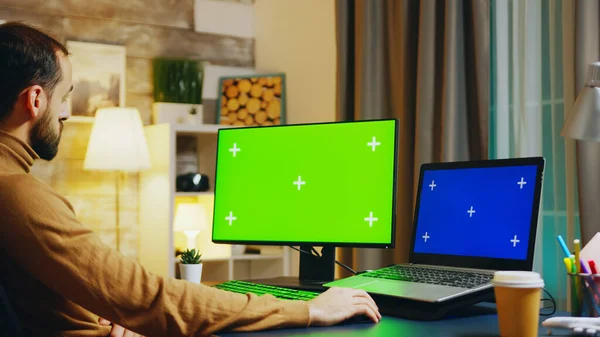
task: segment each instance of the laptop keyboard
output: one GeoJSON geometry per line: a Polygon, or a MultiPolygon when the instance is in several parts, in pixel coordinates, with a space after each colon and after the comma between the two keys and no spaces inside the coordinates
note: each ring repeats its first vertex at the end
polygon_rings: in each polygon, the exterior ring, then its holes
{"type": "Polygon", "coordinates": [[[492,282],[493,274],[452,270],[437,269],[403,265],[396,265],[361,274],[361,276],[383,279],[397,280],[404,281],[457,287],[466,288],[473,288],[492,282]]]}

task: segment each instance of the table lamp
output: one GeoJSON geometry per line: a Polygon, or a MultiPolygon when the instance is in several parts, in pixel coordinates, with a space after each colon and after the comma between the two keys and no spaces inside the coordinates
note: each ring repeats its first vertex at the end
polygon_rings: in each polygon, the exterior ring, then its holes
{"type": "Polygon", "coordinates": [[[180,203],[177,208],[174,224],[174,230],[184,232],[188,240],[187,247],[189,249],[195,248],[196,244],[196,238],[199,233],[207,227],[206,211],[202,204],[196,203],[180,203]]]}
{"type": "Polygon", "coordinates": [[[84,162],[84,170],[108,171],[115,172],[116,204],[116,249],[120,252],[119,195],[119,185],[122,174],[126,172],[137,172],[150,167],[150,159],[139,111],[133,108],[104,108],[97,110],[84,162]]]}
{"type": "Polygon", "coordinates": [[[597,228],[588,227],[588,223],[592,221],[599,221],[595,218],[595,214],[599,214],[595,206],[600,202],[600,192],[594,187],[599,185],[600,176],[594,177],[598,160],[600,153],[594,153],[595,146],[590,148],[589,145],[581,142],[600,142],[600,62],[596,62],[589,65],[587,82],[577,97],[573,106],[568,116],[561,132],[561,136],[579,141],[577,145],[577,155],[578,169],[580,174],[578,179],[580,199],[581,229],[582,238],[586,244],[598,230],[597,228]],[[583,212],[584,206],[586,210],[585,217],[583,212]],[[588,151],[583,149],[592,149],[592,152],[588,151]],[[582,181],[587,178],[589,181],[582,181]]]}
{"type": "Polygon", "coordinates": [[[600,62],[596,62],[589,65],[588,76],[587,83],[579,94],[565,123],[561,132],[561,136],[574,139],[588,141],[600,142],[600,62]]]}

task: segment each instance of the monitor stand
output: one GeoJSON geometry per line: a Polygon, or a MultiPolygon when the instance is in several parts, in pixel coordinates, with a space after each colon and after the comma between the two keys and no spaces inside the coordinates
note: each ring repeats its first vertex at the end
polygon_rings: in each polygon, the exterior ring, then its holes
{"type": "MultiPolygon", "coordinates": [[[[311,291],[322,291],[327,290],[322,285],[334,280],[335,264],[335,246],[323,246],[320,257],[318,256],[301,252],[299,264],[299,277],[280,277],[264,279],[253,279],[247,281],[263,284],[288,288],[311,291]]],[[[301,245],[300,249],[305,252],[312,252],[313,246],[307,245],[301,245]]]]}

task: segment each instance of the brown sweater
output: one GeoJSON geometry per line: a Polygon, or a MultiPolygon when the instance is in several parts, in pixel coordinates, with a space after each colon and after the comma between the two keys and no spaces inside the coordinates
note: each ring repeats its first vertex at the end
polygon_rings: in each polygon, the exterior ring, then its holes
{"type": "Polygon", "coordinates": [[[164,278],[151,274],[138,264],[122,257],[118,252],[103,244],[95,233],[78,222],[70,203],[46,184],[29,173],[37,155],[29,146],[6,132],[0,131],[0,280],[8,292],[20,320],[33,336],[107,336],[111,328],[97,324],[98,315],[121,325],[130,330],[146,336],[205,336],[221,331],[246,331],[288,327],[305,327],[309,325],[309,310],[306,302],[278,300],[271,296],[240,295],[176,279],[164,278]]]}

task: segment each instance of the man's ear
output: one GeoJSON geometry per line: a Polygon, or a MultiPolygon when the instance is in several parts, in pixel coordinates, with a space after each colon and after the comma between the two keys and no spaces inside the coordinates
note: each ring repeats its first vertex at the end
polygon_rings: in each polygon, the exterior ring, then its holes
{"type": "Polygon", "coordinates": [[[47,96],[45,92],[42,87],[38,85],[34,85],[24,90],[22,94],[24,95],[26,109],[31,118],[37,118],[40,114],[45,109],[48,104],[47,96]]]}

